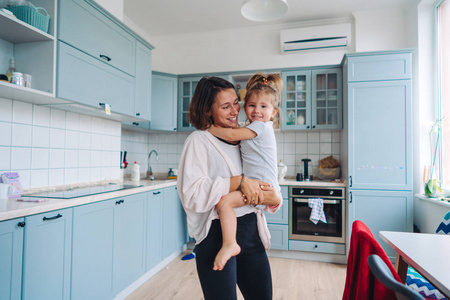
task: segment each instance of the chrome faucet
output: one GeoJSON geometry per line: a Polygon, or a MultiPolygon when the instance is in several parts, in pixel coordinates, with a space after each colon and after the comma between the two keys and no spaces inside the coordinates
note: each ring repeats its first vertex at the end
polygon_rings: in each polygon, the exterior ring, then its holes
{"type": "Polygon", "coordinates": [[[149,154],[148,159],[148,166],[147,175],[147,179],[153,180],[155,179],[153,175],[152,169],[150,165],[150,160],[152,153],[155,153],[156,157],[156,161],[158,161],[159,157],[157,152],[156,150],[152,150],[149,154]]]}

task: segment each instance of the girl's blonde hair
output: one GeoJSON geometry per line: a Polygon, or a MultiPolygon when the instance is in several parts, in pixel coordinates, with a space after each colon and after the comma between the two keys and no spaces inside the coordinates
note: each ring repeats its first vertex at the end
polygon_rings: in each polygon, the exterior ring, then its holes
{"type": "Polygon", "coordinates": [[[275,124],[280,114],[281,93],[283,86],[283,82],[281,76],[278,74],[272,74],[256,73],[249,79],[246,86],[245,105],[247,105],[248,101],[252,95],[266,94],[271,96],[273,108],[279,110],[275,116],[273,120],[275,124]]]}

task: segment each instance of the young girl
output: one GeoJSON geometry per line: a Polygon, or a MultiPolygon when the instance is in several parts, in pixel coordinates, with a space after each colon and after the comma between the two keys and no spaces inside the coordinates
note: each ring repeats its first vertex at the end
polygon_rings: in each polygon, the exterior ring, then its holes
{"type": "MultiPolygon", "coordinates": [[[[243,128],[219,128],[212,126],[208,129],[211,134],[228,141],[241,141],[241,153],[243,164],[242,184],[246,176],[252,179],[257,179],[271,184],[278,191],[280,204],[273,207],[269,206],[264,208],[268,212],[275,212],[282,201],[280,190],[277,178],[277,156],[276,141],[273,129],[273,121],[278,111],[282,86],[281,76],[277,74],[255,74],[249,80],[246,87],[247,92],[245,98],[245,112],[250,124],[243,128]]],[[[214,261],[214,270],[222,270],[227,262],[231,257],[239,254],[241,249],[236,240],[236,217],[233,208],[242,206],[242,196],[244,196],[244,202],[250,201],[254,205],[258,204],[256,199],[248,199],[239,191],[234,191],[222,197],[216,207],[220,220],[223,241],[222,246],[214,261]]]]}

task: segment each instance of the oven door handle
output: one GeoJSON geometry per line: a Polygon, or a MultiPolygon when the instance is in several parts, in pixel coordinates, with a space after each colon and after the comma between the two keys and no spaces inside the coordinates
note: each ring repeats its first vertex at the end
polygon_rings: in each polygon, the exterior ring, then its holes
{"type": "MultiPolygon", "coordinates": [[[[340,200],[334,200],[324,199],[323,202],[325,204],[339,204],[338,202],[342,201],[340,200]]],[[[297,203],[307,203],[309,202],[308,199],[294,198],[293,197],[293,201],[297,203]]]]}

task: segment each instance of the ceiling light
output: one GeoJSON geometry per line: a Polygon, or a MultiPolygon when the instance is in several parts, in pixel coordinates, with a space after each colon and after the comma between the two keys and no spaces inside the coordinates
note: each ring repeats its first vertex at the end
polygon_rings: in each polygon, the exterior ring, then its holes
{"type": "Polygon", "coordinates": [[[283,15],[287,12],[288,8],[287,0],[244,0],[244,3],[241,8],[241,14],[248,20],[261,22],[275,20],[283,15]]]}

